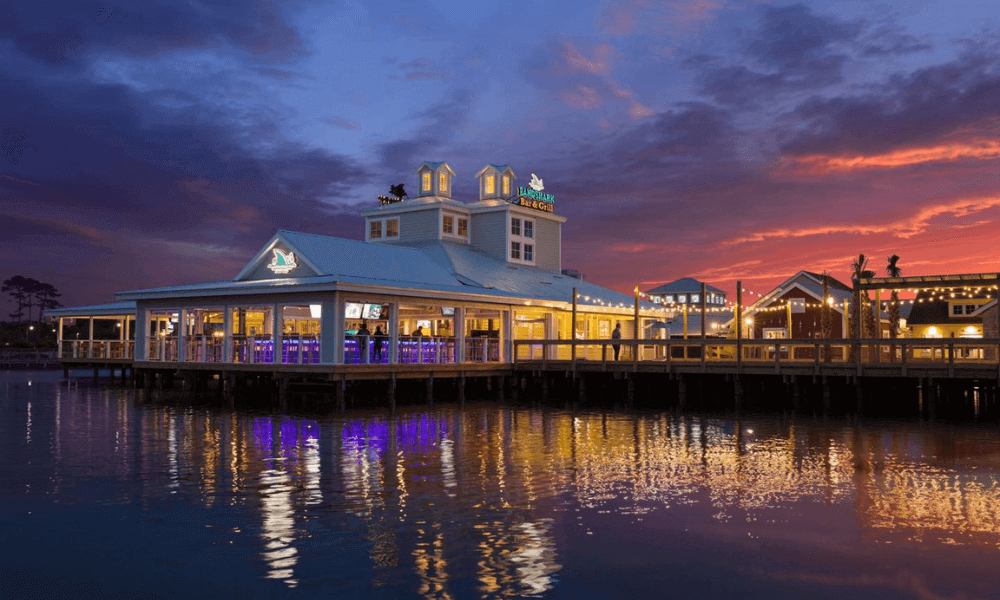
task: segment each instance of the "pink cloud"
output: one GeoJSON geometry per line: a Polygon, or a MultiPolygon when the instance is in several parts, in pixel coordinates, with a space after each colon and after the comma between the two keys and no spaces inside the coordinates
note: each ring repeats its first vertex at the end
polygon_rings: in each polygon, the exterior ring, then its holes
{"type": "Polygon", "coordinates": [[[589,110],[600,106],[602,102],[600,95],[594,88],[582,85],[577,85],[575,89],[563,92],[561,95],[562,99],[570,106],[574,108],[589,110]]]}
{"type": "Polygon", "coordinates": [[[610,46],[606,44],[602,44],[595,49],[593,58],[585,56],[575,45],[568,41],[563,41],[563,46],[561,53],[566,62],[572,69],[586,72],[597,75],[605,74],[609,71],[610,65],[610,59],[614,53],[610,46]]]}

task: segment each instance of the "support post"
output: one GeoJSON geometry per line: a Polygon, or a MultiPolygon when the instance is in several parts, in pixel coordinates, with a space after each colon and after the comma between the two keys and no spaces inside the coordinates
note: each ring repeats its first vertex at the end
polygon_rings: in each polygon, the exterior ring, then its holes
{"type": "Polygon", "coordinates": [[[454,329],[455,339],[455,355],[454,359],[457,364],[461,364],[466,362],[466,351],[465,314],[465,308],[456,306],[454,309],[454,317],[455,325],[454,329]]]}
{"type": "Polygon", "coordinates": [[[706,322],[707,303],[706,298],[706,285],[703,281],[701,284],[700,296],[701,328],[701,338],[703,342],[702,349],[702,355],[704,358],[705,350],[704,342],[707,333],[706,322]]]}
{"type": "Polygon", "coordinates": [[[634,355],[633,357],[634,361],[638,361],[638,356],[640,349],[638,342],[641,338],[641,326],[639,310],[640,310],[640,292],[638,284],[634,289],[635,294],[634,299],[634,325],[633,338],[636,342],[633,348],[634,355]]]}
{"type": "Polygon", "coordinates": [[[577,289],[574,285],[572,289],[572,308],[571,325],[570,338],[572,342],[571,349],[571,359],[575,365],[577,351],[576,338],[578,311],[578,296],[577,289]]]}
{"type": "Polygon", "coordinates": [[[736,303],[734,309],[734,324],[736,331],[737,346],[736,351],[737,373],[741,372],[742,362],[742,321],[743,317],[742,312],[742,285],[741,280],[736,280],[736,303]]]}
{"type": "Polygon", "coordinates": [[[786,299],[786,313],[787,335],[788,340],[793,338],[793,329],[792,322],[793,318],[792,305],[791,299],[786,299]]]}
{"type": "Polygon", "coordinates": [[[188,312],[186,308],[181,308],[178,313],[177,350],[177,362],[182,364],[187,361],[187,356],[188,322],[188,312]]]}
{"type": "Polygon", "coordinates": [[[228,363],[233,362],[233,331],[232,308],[224,305],[223,322],[224,335],[223,340],[223,353],[222,362],[228,363]]]}

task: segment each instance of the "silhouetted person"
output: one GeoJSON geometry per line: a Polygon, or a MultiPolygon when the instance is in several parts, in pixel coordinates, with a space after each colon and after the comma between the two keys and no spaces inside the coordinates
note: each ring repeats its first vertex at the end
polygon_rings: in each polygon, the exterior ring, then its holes
{"type": "Polygon", "coordinates": [[[377,326],[373,336],[374,341],[373,356],[373,362],[377,363],[381,363],[383,355],[383,347],[385,339],[385,335],[382,331],[380,326],[377,326]]]}
{"type": "MultiPolygon", "coordinates": [[[[610,337],[614,340],[621,340],[621,323],[617,323],[615,328],[610,337]]],[[[612,346],[614,353],[614,360],[619,361],[620,345],[621,344],[613,343],[612,346]]]]}

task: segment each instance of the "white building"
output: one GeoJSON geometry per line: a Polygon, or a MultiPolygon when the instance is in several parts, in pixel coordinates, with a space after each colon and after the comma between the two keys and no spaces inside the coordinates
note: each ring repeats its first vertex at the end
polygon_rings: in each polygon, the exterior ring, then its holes
{"type": "MultiPolygon", "coordinates": [[[[201,363],[306,364],[511,362],[514,339],[571,339],[573,290],[577,289],[578,316],[576,330],[577,339],[608,339],[616,321],[621,323],[627,339],[634,330],[634,298],[561,274],[561,227],[566,218],[555,212],[555,197],[544,190],[544,182],[533,173],[530,187],[517,187],[515,174],[509,166],[488,164],[477,173],[479,199],[465,202],[452,197],[455,172],[447,163],[424,162],[417,171],[418,195],[411,199],[391,198],[361,213],[365,219],[364,241],[279,230],[232,280],[116,293],[118,302],[135,302],[135,313],[118,315],[126,332],[134,318],[134,358],[137,363],[201,363]]],[[[117,346],[60,336],[63,357],[89,357],[117,346]]],[[[61,333],[67,332],[67,319],[102,318],[99,306],[49,312],[64,320],[61,333]]],[[[640,304],[640,320],[652,322],[658,314],[650,303],[640,304]]],[[[571,352],[568,347],[551,350],[552,358],[571,352]]],[[[524,346],[521,351],[539,357],[540,349],[524,346]]],[[[123,349],[130,347],[130,340],[122,338],[123,349]]]]}

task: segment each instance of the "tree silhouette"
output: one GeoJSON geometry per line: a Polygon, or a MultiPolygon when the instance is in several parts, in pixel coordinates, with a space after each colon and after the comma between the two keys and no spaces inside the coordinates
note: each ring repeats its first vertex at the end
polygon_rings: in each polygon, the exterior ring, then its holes
{"type": "Polygon", "coordinates": [[[43,309],[59,307],[60,303],[55,299],[62,295],[50,284],[41,282],[35,279],[17,275],[3,281],[1,291],[10,295],[17,305],[17,310],[9,315],[18,322],[22,322],[25,316],[25,308],[27,308],[27,320],[32,321],[34,316],[32,310],[33,306],[39,306],[39,320],[43,309]]]}
{"type": "Polygon", "coordinates": [[[380,205],[392,204],[393,203],[400,202],[407,197],[403,182],[395,185],[390,185],[390,196],[382,195],[378,195],[378,198],[380,205]]]}
{"type": "Polygon", "coordinates": [[[854,301],[851,312],[851,325],[852,335],[856,338],[865,338],[874,333],[875,326],[873,315],[871,315],[871,300],[867,290],[862,294],[857,288],[857,284],[860,280],[874,277],[875,272],[868,269],[868,259],[864,254],[860,254],[852,263],[852,279],[855,285],[854,301]]]}
{"type": "MultiPolygon", "coordinates": [[[[894,289],[891,293],[891,298],[888,311],[890,323],[890,338],[894,339],[897,337],[900,321],[900,315],[898,295],[898,291],[894,289]]],[[[886,273],[891,277],[897,278],[901,276],[902,270],[897,263],[900,257],[894,254],[891,256],[887,257],[886,273]]]]}

